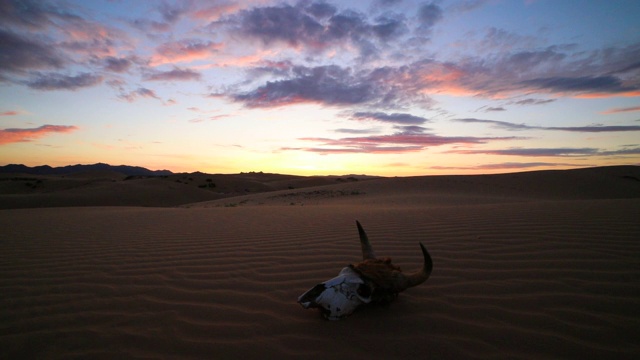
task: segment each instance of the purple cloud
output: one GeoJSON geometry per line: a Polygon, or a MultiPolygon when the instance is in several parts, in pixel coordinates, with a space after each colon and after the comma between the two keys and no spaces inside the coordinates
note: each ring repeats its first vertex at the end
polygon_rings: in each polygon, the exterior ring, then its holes
{"type": "Polygon", "coordinates": [[[377,130],[373,129],[351,129],[342,128],[338,129],[332,130],[337,133],[352,134],[370,134],[378,132],[377,130]]]}
{"type": "Polygon", "coordinates": [[[631,125],[625,126],[610,126],[598,125],[574,127],[553,127],[531,126],[523,124],[517,124],[501,121],[476,119],[474,118],[465,118],[463,119],[455,119],[454,121],[470,123],[482,123],[489,124],[493,126],[509,130],[543,130],[558,131],[581,132],[617,132],[640,131],[640,126],[635,126],[631,125]]]}
{"type": "Polygon", "coordinates": [[[391,14],[386,14],[371,21],[362,13],[352,10],[347,10],[340,12],[332,5],[320,2],[313,2],[307,5],[302,2],[294,6],[289,5],[257,7],[242,11],[228,19],[227,23],[232,25],[234,31],[242,36],[259,40],[268,45],[278,42],[297,48],[303,46],[313,50],[320,50],[349,43],[359,48],[362,55],[369,55],[377,52],[377,48],[371,41],[380,41],[384,43],[408,33],[408,28],[404,17],[391,14]]]}
{"type": "MultiPolygon", "coordinates": [[[[383,108],[395,108],[407,106],[411,104],[416,105],[428,106],[432,103],[428,97],[415,89],[403,89],[397,79],[393,79],[394,72],[385,68],[355,73],[350,69],[337,66],[325,66],[313,67],[295,66],[288,71],[287,78],[273,81],[268,81],[263,85],[250,91],[242,93],[223,94],[234,101],[243,103],[249,107],[276,107],[299,103],[315,103],[334,106],[365,105],[383,108]]],[[[212,96],[220,96],[220,93],[212,96]]]]}
{"type": "Polygon", "coordinates": [[[163,2],[156,8],[162,19],[161,21],[145,19],[136,19],[131,21],[131,25],[144,31],[152,30],[164,32],[170,30],[173,25],[184,15],[188,13],[191,8],[192,1],[180,1],[174,4],[163,2]]]}
{"type": "Polygon", "coordinates": [[[560,163],[538,162],[506,162],[502,163],[484,164],[475,166],[465,167],[439,166],[434,166],[430,167],[431,169],[444,170],[504,170],[523,169],[539,167],[565,167],[586,166],[567,163],[560,163]]]}
{"type": "Polygon", "coordinates": [[[103,59],[104,63],[104,69],[110,71],[120,73],[126,72],[132,65],[132,61],[126,58],[118,58],[111,56],[109,56],[103,59]]]}
{"type": "Polygon", "coordinates": [[[132,102],[136,100],[141,97],[144,98],[151,98],[160,100],[160,98],[153,90],[145,88],[139,87],[141,88],[128,92],[122,92],[118,97],[129,102],[132,102]]]}
{"type": "Polygon", "coordinates": [[[426,118],[404,113],[395,113],[389,114],[381,112],[357,112],[353,114],[352,113],[351,118],[357,120],[371,120],[376,121],[393,123],[400,124],[422,124],[429,121],[426,118]]]}
{"type": "Polygon", "coordinates": [[[502,111],[506,111],[506,109],[502,107],[489,107],[483,110],[486,112],[491,112],[502,111]]]}
{"type": "Polygon", "coordinates": [[[423,31],[427,31],[431,29],[435,24],[443,18],[443,12],[441,8],[437,4],[433,3],[429,3],[421,6],[418,11],[418,19],[421,25],[420,28],[423,31]]]}
{"type": "Polygon", "coordinates": [[[29,29],[41,29],[52,24],[53,20],[77,20],[79,17],[71,12],[69,8],[65,7],[65,3],[58,3],[54,5],[42,1],[34,0],[5,0],[0,3],[0,23],[16,26],[29,29]]]}
{"type": "Polygon", "coordinates": [[[520,105],[540,105],[550,103],[556,101],[555,99],[537,99],[527,98],[529,99],[525,99],[513,102],[513,104],[520,105]]]}
{"type": "Polygon", "coordinates": [[[470,155],[475,154],[502,155],[536,157],[560,157],[583,156],[596,155],[599,153],[598,149],[592,148],[511,148],[507,149],[497,149],[475,150],[451,150],[446,153],[466,154],[470,155]]]}
{"type": "Polygon", "coordinates": [[[515,148],[501,149],[453,150],[447,151],[447,153],[464,154],[473,155],[477,154],[500,155],[514,156],[535,157],[572,157],[595,156],[615,156],[636,155],[640,154],[640,147],[633,147],[629,146],[619,150],[604,150],[593,148],[515,148]]]}
{"type": "Polygon", "coordinates": [[[52,68],[61,68],[66,62],[64,56],[59,53],[55,48],[32,38],[1,29],[0,30],[0,68],[0,72],[23,72],[26,70],[52,68]]]}
{"type": "Polygon", "coordinates": [[[318,42],[325,29],[312,15],[316,14],[318,9],[316,8],[316,12],[309,13],[305,13],[302,8],[287,5],[276,7],[258,7],[241,11],[237,18],[239,34],[261,40],[267,45],[275,41],[281,41],[295,47],[302,43],[307,43],[318,42]]]}
{"type": "Polygon", "coordinates": [[[299,148],[286,148],[281,150],[301,150],[326,154],[345,153],[397,153],[421,151],[429,147],[457,144],[471,145],[476,144],[484,144],[491,141],[509,140],[522,139],[515,137],[452,137],[435,135],[435,134],[424,133],[424,128],[417,126],[409,126],[407,127],[398,127],[404,131],[395,133],[390,135],[374,135],[359,137],[349,137],[336,139],[309,137],[298,139],[300,140],[318,143],[320,146],[299,148]]]}
{"type": "Polygon", "coordinates": [[[303,102],[314,103],[320,103],[330,105],[350,105],[367,103],[380,97],[374,89],[361,82],[348,70],[335,66],[327,66],[314,68],[299,68],[294,78],[269,82],[262,86],[247,93],[234,95],[233,100],[245,103],[248,107],[275,107],[303,102]]]}
{"type": "Polygon", "coordinates": [[[156,71],[145,76],[144,79],[151,81],[187,81],[200,80],[202,75],[198,72],[188,69],[182,69],[175,66],[172,70],[166,71],[156,71]]]}
{"type": "Polygon", "coordinates": [[[631,84],[627,85],[622,79],[612,75],[600,76],[556,77],[544,77],[521,81],[523,85],[543,90],[547,90],[552,92],[589,93],[617,94],[630,93],[635,93],[640,94],[640,86],[637,84],[631,84]]]}
{"type": "Polygon", "coordinates": [[[31,88],[39,90],[77,90],[81,88],[89,87],[97,85],[101,83],[104,77],[100,76],[87,73],[81,73],[75,76],[71,76],[55,73],[41,74],[43,73],[36,73],[33,79],[26,82],[26,85],[31,88]]]}

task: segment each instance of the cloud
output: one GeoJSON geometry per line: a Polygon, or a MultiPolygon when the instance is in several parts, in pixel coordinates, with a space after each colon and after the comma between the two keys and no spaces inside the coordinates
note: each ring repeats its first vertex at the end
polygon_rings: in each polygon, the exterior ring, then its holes
{"type": "Polygon", "coordinates": [[[640,147],[633,147],[629,146],[619,150],[604,150],[593,148],[519,148],[497,149],[475,150],[451,150],[446,152],[449,153],[473,155],[477,154],[500,155],[534,157],[572,157],[595,156],[613,156],[636,155],[640,154],[640,147]]]}
{"type": "Polygon", "coordinates": [[[350,69],[333,65],[313,67],[294,66],[289,73],[287,78],[273,81],[268,81],[263,85],[244,93],[218,94],[212,96],[224,95],[234,101],[244,103],[247,107],[258,108],[265,108],[276,107],[300,103],[314,103],[333,106],[368,105],[372,107],[389,108],[397,108],[412,105],[428,106],[432,101],[425,95],[413,89],[401,89],[397,79],[392,79],[393,72],[385,68],[355,73],[350,69]]]}
{"type": "Polygon", "coordinates": [[[12,116],[19,115],[19,112],[14,110],[12,110],[8,111],[0,112],[0,116],[12,116]]]}
{"type": "Polygon", "coordinates": [[[161,3],[158,9],[164,21],[168,23],[174,23],[178,21],[180,17],[188,11],[190,7],[188,0],[183,2],[179,2],[174,4],[170,4],[165,2],[161,3]]]}
{"type": "Polygon", "coordinates": [[[424,31],[428,31],[438,22],[443,18],[443,12],[441,8],[437,4],[433,3],[429,3],[421,6],[418,10],[417,16],[420,23],[420,30],[424,31]]]}
{"type": "MultiPolygon", "coordinates": [[[[615,71],[620,68],[628,68],[632,57],[636,52],[633,47],[609,50],[611,60],[597,51],[574,54],[570,52],[571,47],[551,46],[546,49],[500,53],[488,58],[469,56],[456,61],[440,61],[433,59],[423,59],[406,64],[371,67],[364,66],[355,71],[350,68],[335,65],[311,67],[295,65],[288,61],[286,67],[275,67],[266,62],[253,69],[264,75],[271,75],[277,78],[244,93],[229,94],[231,99],[245,104],[250,107],[276,107],[298,102],[319,103],[326,105],[349,105],[364,104],[374,107],[399,108],[419,101],[425,108],[431,104],[429,94],[444,94],[456,96],[478,96],[491,98],[538,93],[580,97],[597,96],[629,96],[640,92],[640,83],[630,75],[623,81],[623,75],[592,75],[600,72],[615,71]],[[334,92],[346,96],[341,99],[321,94],[334,92]],[[563,73],[576,76],[548,76],[556,73],[563,73]],[[615,62],[616,66],[608,64],[608,60],[615,62]]],[[[527,98],[507,104],[526,105],[539,105],[554,101],[554,99],[543,99],[527,98]]],[[[498,106],[490,110],[500,111],[498,106]]]]}
{"type": "Polygon", "coordinates": [[[453,121],[469,123],[483,123],[492,125],[492,126],[509,130],[542,130],[557,131],[580,132],[589,132],[593,133],[598,132],[617,132],[640,131],[640,126],[635,126],[631,125],[625,126],[613,126],[597,125],[573,127],[553,127],[531,126],[523,124],[517,124],[501,121],[476,119],[474,118],[466,118],[462,119],[456,119],[453,121]]]}
{"type": "Polygon", "coordinates": [[[559,76],[553,77],[544,77],[525,80],[520,82],[526,86],[555,93],[570,93],[596,97],[610,95],[633,96],[640,96],[640,86],[637,84],[626,85],[624,81],[617,77],[612,75],[594,76],[564,77],[559,76]]]}
{"type": "Polygon", "coordinates": [[[301,2],[294,6],[288,5],[257,7],[241,11],[226,20],[232,32],[247,38],[258,40],[267,45],[278,43],[298,49],[303,47],[315,51],[347,45],[352,45],[359,50],[362,56],[371,56],[377,52],[376,42],[383,44],[400,37],[409,31],[403,16],[388,13],[372,20],[368,19],[366,15],[360,12],[352,10],[346,10],[339,12],[335,6],[321,2],[301,2]]]}
{"type": "Polygon", "coordinates": [[[19,73],[27,70],[53,68],[61,68],[66,62],[64,56],[58,52],[55,48],[33,38],[16,34],[12,32],[0,29],[0,68],[0,72],[10,72],[19,73]]]}
{"type": "MultiPolygon", "coordinates": [[[[492,58],[467,57],[455,62],[424,59],[403,65],[393,66],[363,67],[355,71],[349,68],[335,65],[311,67],[293,65],[289,61],[285,67],[263,62],[253,69],[264,75],[271,75],[277,78],[244,93],[226,94],[234,101],[243,102],[250,107],[276,107],[298,102],[317,103],[328,105],[348,105],[365,104],[373,107],[400,108],[416,102],[425,107],[432,105],[429,94],[444,94],[456,96],[479,96],[492,98],[523,94],[546,93],[574,96],[612,96],[631,95],[640,90],[640,84],[631,79],[624,82],[615,75],[595,76],[545,76],[553,72],[580,73],[603,71],[611,66],[595,65],[591,62],[606,62],[598,52],[588,53],[592,60],[582,60],[585,64],[567,62],[569,55],[562,52],[563,47],[550,47],[542,50],[500,54],[492,58]],[[340,95],[332,98],[332,94],[340,95]]],[[[555,100],[527,98],[512,103],[519,105],[541,105],[555,100]]],[[[630,61],[624,57],[635,52],[618,50],[611,52],[621,57],[615,61],[622,66],[630,61]]],[[[498,106],[490,110],[500,111],[498,106]]]]}
{"type": "Polygon", "coordinates": [[[371,120],[376,121],[393,123],[400,124],[422,124],[429,121],[426,118],[404,113],[396,113],[388,114],[380,112],[356,112],[351,115],[351,118],[357,120],[371,120]]]}
{"type": "Polygon", "coordinates": [[[192,1],[180,1],[173,4],[167,2],[163,2],[156,8],[162,20],[160,21],[144,19],[137,19],[130,22],[135,27],[144,31],[148,31],[150,30],[162,32],[169,31],[175,23],[176,23],[186,14],[188,14],[192,7],[192,1]]]}
{"type": "Polygon", "coordinates": [[[472,11],[480,7],[481,7],[490,1],[491,0],[463,0],[452,4],[449,9],[458,12],[467,12],[472,11]]]}
{"type": "Polygon", "coordinates": [[[503,170],[524,169],[540,167],[575,167],[579,166],[583,167],[588,165],[579,165],[567,163],[560,163],[538,162],[503,162],[505,163],[484,164],[475,166],[465,167],[441,166],[434,166],[430,167],[431,169],[442,170],[503,170]]]}
{"type": "Polygon", "coordinates": [[[325,2],[314,2],[305,7],[305,11],[310,14],[316,19],[321,20],[327,19],[331,17],[337,13],[337,8],[334,6],[325,2]]]}
{"type": "Polygon", "coordinates": [[[45,125],[35,128],[29,128],[23,129],[13,128],[0,130],[0,145],[21,142],[29,142],[39,138],[44,137],[52,133],[69,133],[78,130],[78,127],[74,126],[50,125],[45,125]]]}
{"type": "Polygon", "coordinates": [[[25,82],[28,87],[39,90],[77,90],[81,88],[94,86],[101,83],[104,78],[101,76],[95,75],[88,73],[81,73],[75,76],[71,76],[55,73],[42,74],[37,72],[33,78],[25,82]]]}
{"type": "MultiPolygon", "coordinates": [[[[56,2],[6,0],[0,6],[0,23],[11,27],[0,29],[0,65],[0,72],[9,72],[22,76],[28,76],[28,70],[61,69],[68,65],[87,66],[99,62],[100,58],[115,56],[118,45],[127,42],[128,36],[124,32],[101,23],[89,20],[75,13],[78,7],[56,2]]],[[[115,70],[118,65],[122,69],[123,63],[107,62],[105,68],[115,70]]],[[[13,80],[14,83],[29,83],[24,81],[13,80]]]]}
{"type": "Polygon", "coordinates": [[[258,7],[248,10],[241,11],[236,20],[238,21],[238,32],[243,35],[261,40],[266,44],[278,41],[286,43],[294,47],[298,46],[301,42],[306,43],[317,43],[318,46],[325,46],[324,41],[321,41],[321,37],[324,31],[324,27],[312,17],[309,13],[305,13],[300,7],[295,7],[287,5],[276,7],[258,7]]]}
{"type": "Polygon", "coordinates": [[[117,54],[117,44],[121,42],[126,42],[128,38],[127,34],[119,30],[100,23],[93,22],[76,16],[72,21],[67,21],[63,26],[59,28],[65,39],[56,45],[77,54],[91,57],[100,56],[113,56],[117,54]]]}
{"type": "Polygon", "coordinates": [[[242,4],[232,3],[221,3],[215,4],[209,4],[205,7],[197,9],[193,11],[188,15],[191,17],[197,19],[209,21],[216,21],[220,19],[223,15],[231,13],[236,11],[243,6],[242,4]]]}
{"type": "Polygon", "coordinates": [[[475,154],[500,155],[535,157],[560,157],[583,156],[597,155],[600,150],[593,148],[510,148],[506,149],[497,149],[475,150],[453,150],[447,151],[447,153],[464,154],[470,155],[475,154]]]}
{"type": "Polygon", "coordinates": [[[127,71],[132,65],[132,61],[126,58],[119,58],[111,56],[103,58],[104,66],[105,70],[106,70],[118,73],[122,73],[127,71]]]}
{"type": "Polygon", "coordinates": [[[626,113],[624,112],[635,112],[640,111],[640,106],[634,106],[636,107],[617,108],[611,109],[601,112],[603,114],[626,113]]]}
{"type": "Polygon", "coordinates": [[[151,98],[160,100],[160,97],[152,90],[145,88],[141,87],[137,89],[129,92],[124,92],[118,95],[118,97],[129,102],[132,102],[136,100],[141,97],[144,98],[151,98]]]}
{"type": "Polygon", "coordinates": [[[353,129],[339,128],[339,129],[332,130],[337,133],[352,134],[368,134],[377,133],[378,131],[374,129],[353,129]]]}
{"type": "Polygon", "coordinates": [[[275,107],[299,103],[320,103],[330,105],[349,105],[360,104],[373,101],[376,96],[372,88],[358,81],[349,70],[334,66],[325,66],[313,68],[299,68],[294,78],[269,82],[247,93],[233,95],[233,100],[244,103],[249,107],[275,107]]]}
{"type": "Polygon", "coordinates": [[[406,26],[404,17],[400,16],[394,16],[385,15],[375,19],[376,24],[372,26],[372,30],[375,35],[382,40],[386,41],[394,39],[408,33],[408,27],[406,26]]]}
{"type": "Polygon", "coordinates": [[[152,58],[150,63],[153,66],[170,63],[189,62],[205,59],[218,52],[223,46],[223,44],[210,41],[205,41],[198,39],[185,39],[178,41],[165,43],[157,47],[156,53],[152,58]]]}
{"type": "Polygon", "coordinates": [[[529,99],[525,99],[513,102],[510,104],[523,105],[540,105],[550,103],[556,101],[556,99],[539,99],[527,98],[529,99]]]}
{"type": "Polygon", "coordinates": [[[640,147],[635,147],[627,146],[622,149],[618,150],[606,151],[602,151],[598,154],[607,156],[626,155],[640,155],[640,147]]]}
{"type": "Polygon", "coordinates": [[[431,129],[429,129],[421,126],[413,125],[395,125],[394,128],[395,129],[402,133],[409,134],[414,134],[423,133],[429,130],[431,129]]]}
{"type": "Polygon", "coordinates": [[[196,71],[188,69],[183,69],[176,67],[171,70],[167,71],[159,71],[153,72],[143,77],[145,80],[154,81],[186,81],[201,80],[201,74],[196,71]]]}
{"type": "Polygon", "coordinates": [[[41,29],[50,25],[54,19],[63,20],[68,20],[77,18],[65,5],[60,3],[53,5],[43,1],[33,0],[5,0],[0,3],[0,23],[11,25],[32,30],[41,29]]]}
{"type": "Polygon", "coordinates": [[[375,0],[375,4],[380,6],[387,7],[391,6],[396,5],[402,2],[404,0],[375,0]]]}
{"type": "MultiPolygon", "coordinates": [[[[387,81],[397,79],[397,84],[403,89],[418,91],[428,94],[445,94],[457,96],[478,96],[492,98],[511,97],[515,95],[550,94],[561,96],[590,97],[639,96],[640,92],[640,83],[637,73],[636,59],[640,56],[640,43],[628,47],[601,49],[590,51],[579,51],[571,46],[551,46],[542,49],[494,52],[486,56],[472,54],[450,61],[440,61],[436,59],[423,59],[401,66],[384,68],[389,75],[387,81]]],[[[524,99],[518,105],[541,104],[547,102],[524,99]]]]}
{"type": "Polygon", "coordinates": [[[435,135],[435,134],[424,133],[424,128],[416,126],[410,126],[408,127],[399,127],[405,131],[399,132],[389,135],[374,135],[359,137],[349,137],[336,139],[309,137],[298,139],[304,141],[315,142],[319,145],[314,147],[290,148],[284,148],[281,150],[300,150],[325,154],[348,153],[399,153],[420,151],[430,147],[454,144],[461,144],[468,145],[483,144],[492,141],[521,139],[514,137],[452,137],[435,135]]]}
{"type": "Polygon", "coordinates": [[[536,37],[530,36],[525,36],[494,27],[489,27],[481,40],[473,39],[466,40],[472,42],[469,46],[475,46],[479,49],[486,51],[487,50],[497,53],[508,53],[517,49],[530,48],[535,48],[539,45],[539,41],[536,37]]]}

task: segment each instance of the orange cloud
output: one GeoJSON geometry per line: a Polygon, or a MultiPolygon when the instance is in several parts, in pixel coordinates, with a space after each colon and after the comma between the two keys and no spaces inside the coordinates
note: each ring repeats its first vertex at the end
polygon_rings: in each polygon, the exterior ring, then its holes
{"type": "Polygon", "coordinates": [[[0,116],[14,116],[19,114],[19,112],[17,111],[13,111],[13,110],[11,111],[7,111],[0,113],[0,116]]]}
{"type": "Polygon", "coordinates": [[[37,128],[20,129],[14,128],[0,130],[0,145],[21,142],[29,142],[48,135],[51,133],[68,133],[79,129],[75,126],[53,125],[44,125],[37,128]]]}
{"type": "Polygon", "coordinates": [[[602,112],[600,113],[602,114],[611,114],[618,113],[631,112],[635,112],[640,111],[640,106],[635,106],[637,107],[619,108],[610,109],[602,112]]]}
{"type": "Polygon", "coordinates": [[[621,92],[615,93],[593,93],[581,94],[574,97],[579,98],[587,98],[585,99],[594,98],[601,98],[624,97],[640,97],[640,91],[634,90],[632,91],[621,92]]]}

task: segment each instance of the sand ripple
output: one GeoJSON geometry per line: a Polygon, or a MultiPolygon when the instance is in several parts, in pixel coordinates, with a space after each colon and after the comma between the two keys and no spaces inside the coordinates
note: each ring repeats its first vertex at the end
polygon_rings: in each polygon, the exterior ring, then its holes
{"type": "Polygon", "coordinates": [[[640,329],[640,201],[631,199],[478,204],[465,206],[277,206],[185,209],[127,208],[87,208],[0,210],[0,294],[0,358],[96,358],[248,359],[277,358],[637,358],[640,354],[637,336],[640,329]],[[397,264],[408,270],[420,267],[419,240],[425,243],[434,258],[434,272],[427,283],[404,293],[389,307],[369,307],[340,322],[324,322],[315,311],[304,311],[294,300],[315,283],[335,276],[340,268],[360,258],[355,218],[363,223],[378,254],[391,256],[397,264]]]}

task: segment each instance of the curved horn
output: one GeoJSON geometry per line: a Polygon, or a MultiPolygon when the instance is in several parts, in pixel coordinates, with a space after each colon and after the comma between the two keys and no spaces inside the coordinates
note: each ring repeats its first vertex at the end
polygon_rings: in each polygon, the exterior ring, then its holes
{"type": "Polygon", "coordinates": [[[356,222],[360,238],[361,245],[363,256],[363,260],[371,259],[375,259],[376,257],[371,245],[369,241],[366,233],[360,223],[356,220],[356,222]]]}
{"type": "Polygon", "coordinates": [[[412,274],[406,276],[400,280],[399,291],[402,291],[406,289],[411,287],[416,286],[426,281],[429,277],[432,271],[433,263],[429,253],[423,244],[419,243],[423,254],[424,262],[422,269],[419,270],[412,274]]]}

